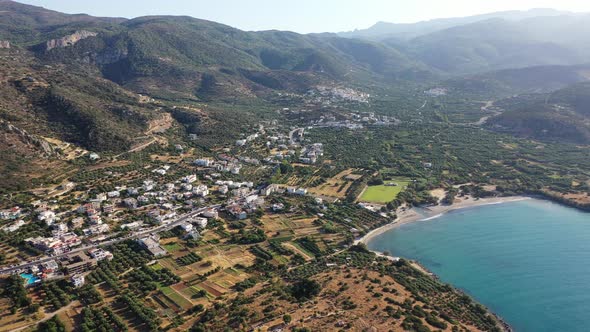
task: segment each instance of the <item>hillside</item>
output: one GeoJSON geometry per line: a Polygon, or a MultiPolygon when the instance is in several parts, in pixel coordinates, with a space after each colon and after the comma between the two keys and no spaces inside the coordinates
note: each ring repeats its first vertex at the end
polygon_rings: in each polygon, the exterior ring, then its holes
{"type": "Polygon", "coordinates": [[[507,110],[499,116],[490,119],[489,124],[495,130],[505,131],[522,136],[548,140],[554,140],[585,144],[590,143],[590,83],[584,82],[567,87],[548,94],[534,95],[525,97],[517,97],[502,101],[501,105],[507,110]]]}
{"type": "Polygon", "coordinates": [[[590,65],[578,65],[576,66],[538,66],[514,69],[507,69],[472,75],[463,75],[445,81],[438,84],[438,86],[443,87],[453,94],[475,98],[496,99],[499,97],[506,97],[513,96],[517,94],[540,93],[546,93],[561,89],[573,84],[590,80],[590,65]]]}

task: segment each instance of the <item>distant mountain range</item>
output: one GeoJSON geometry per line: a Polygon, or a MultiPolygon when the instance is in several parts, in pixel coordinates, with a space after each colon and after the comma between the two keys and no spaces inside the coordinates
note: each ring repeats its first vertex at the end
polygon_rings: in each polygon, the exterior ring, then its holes
{"type": "Polygon", "coordinates": [[[538,8],[525,11],[505,11],[465,17],[436,19],[414,23],[400,23],[379,22],[372,26],[366,29],[358,29],[353,31],[337,33],[340,37],[371,39],[377,40],[392,39],[407,40],[438,31],[458,26],[474,23],[491,19],[502,19],[508,21],[518,21],[530,18],[537,17],[568,16],[577,16],[581,14],[551,9],[538,8]]]}

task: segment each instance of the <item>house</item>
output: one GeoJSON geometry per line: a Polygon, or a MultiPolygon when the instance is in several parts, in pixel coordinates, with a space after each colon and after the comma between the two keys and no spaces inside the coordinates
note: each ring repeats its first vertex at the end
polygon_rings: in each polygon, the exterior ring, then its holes
{"type": "Polygon", "coordinates": [[[204,167],[208,167],[213,164],[213,161],[209,159],[196,159],[194,163],[198,166],[204,167]]]}
{"type": "Polygon", "coordinates": [[[205,185],[198,185],[193,191],[193,193],[197,195],[197,196],[204,197],[208,195],[209,193],[208,187],[205,185]]]}
{"type": "Polygon", "coordinates": [[[432,168],[433,164],[429,162],[425,162],[424,164],[423,162],[423,166],[426,168],[432,168]]]}
{"type": "Polygon", "coordinates": [[[284,208],[285,207],[283,203],[275,203],[277,204],[273,204],[271,208],[273,212],[275,212],[282,211],[284,208]]]}
{"type": "Polygon", "coordinates": [[[80,217],[76,217],[78,218],[75,218],[70,222],[72,226],[73,229],[76,229],[82,227],[84,223],[84,218],[80,217]]]}
{"type": "Polygon", "coordinates": [[[159,245],[159,239],[156,237],[145,237],[138,240],[139,244],[145,249],[149,252],[155,257],[159,257],[167,255],[167,251],[159,245]]]}
{"type": "Polygon", "coordinates": [[[144,191],[149,191],[153,190],[154,186],[155,186],[155,182],[152,180],[147,180],[143,181],[143,186],[144,191]]]}
{"type": "Polygon", "coordinates": [[[48,210],[40,213],[39,214],[37,218],[41,221],[45,221],[45,223],[49,226],[50,226],[55,222],[56,218],[55,212],[48,210]]]}
{"type": "Polygon", "coordinates": [[[92,152],[94,153],[90,153],[89,155],[89,159],[92,161],[95,161],[101,158],[100,157],[97,153],[92,152]]]}
{"type": "Polygon", "coordinates": [[[101,248],[90,249],[89,252],[90,256],[98,261],[105,260],[103,259],[111,260],[113,257],[112,253],[109,251],[105,250],[101,248]]]}
{"type": "Polygon", "coordinates": [[[135,196],[139,195],[139,190],[136,188],[127,188],[127,195],[130,196],[135,196]]]}
{"type": "Polygon", "coordinates": [[[208,222],[206,218],[198,217],[196,217],[193,221],[193,223],[197,225],[200,229],[202,229],[206,228],[208,222]]]}
{"type": "Polygon", "coordinates": [[[57,223],[59,224],[55,224],[51,227],[53,227],[53,231],[52,232],[54,236],[59,236],[65,233],[69,230],[66,224],[64,223],[57,223]]]}
{"type": "Polygon", "coordinates": [[[262,189],[261,189],[260,193],[264,196],[268,196],[274,193],[275,193],[279,192],[280,188],[280,186],[276,184],[271,184],[266,187],[262,189]]]}
{"type": "Polygon", "coordinates": [[[63,243],[69,247],[72,247],[80,245],[82,243],[78,236],[76,234],[69,232],[60,235],[59,238],[62,242],[63,243]]]}
{"type": "Polygon", "coordinates": [[[17,221],[11,225],[6,226],[2,228],[4,231],[9,232],[14,232],[16,231],[26,223],[22,220],[19,220],[17,221]]]}
{"type": "Polygon", "coordinates": [[[96,235],[109,232],[110,228],[109,225],[105,224],[98,224],[82,230],[85,236],[93,235],[96,235]]]}
{"type": "Polygon", "coordinates": [[[306,195],[307,193],[307,189],[303,188],[297,188],[299,189],[295,190],[294,194],[299,195],[306,195]]]}
{"type": "Polygon", "coordinates": [[[99,193],[101,194],[97,194],[95,200],[96,202],[100,202],[108,200],[107,199],[107,194],[103,193],[99,193]]]}
{"type": "Polygon", "coordinates": [[[247,214],[239,205],[235,204],[234,204],[227,207],[227,211],[238,220],[242,220],[247,218],[247,214]]]}
{"type": "Polygon", "coordinates": [[[105,204],[103,207],[103,212],[109,214],[113,212],[114,210],[114,204],[105,204]]]}
{"type": "Polygon", "coordinates": [[[190,175],[189,175],[182,178],[182,182],[188,183],[192,183],[196,181],[197,180],[197,176],[194,174],[190,175]]]}
{"type": "Polygon", "coordinates": [[[55,272],[59,270],[59,266],[57,262],[55,260],[51,260],[46,262],[41,263],[41,267],[43,272],[46,273],[51,273],[55,272]]]}
{"type": "MultiPolygon", "coordinates": [[[[21,215],[21,211],[20,207],[17,206],[10,209],[1,211],[0,212],[0,219],[14,219],[12,220],[19,218],[21,215]]],[[[47,207],[43,207],[44,209],[47,207]]]]}
{"type": "Polygon", "coordinates": [[[118,197],[120,196],[120,192],[118,191],[111,191],[107,193],[107,195],[109,198],[113,198],[118,197]]]}
{"type": "Polygon", "coordinates": [[[192,231],[193,229],[193,225],[188,223],[182,223],[180,226],[184,231],[188,233],[192,231]]]}
{"type": "Polygon", "coordinates": [[[213,208],[210,208],[201,213],[202,216],[207,218],[216,219],[218,218],[218,212],[217,210],[213,208]]]}
{"type": "Polygon", "coordinates": [[[103,222],[100,216],[98,215],[92,215],[90,216],[89,217],[89,221],[91,225],[99,225],[103,223],[103,222]]]}
{"type": "Polygon", "coordinates": [[[147,213],[149,217],[153,220],[157,222],[161,222],[162,220],[160,212],[160,210],[156,209],[152,209],[154,210],[151,210],[147,213]]]}
{"type": "Polygon", "coordinates": [[[149,198],[143,195],[137,198],[137,203],[141,204],[142,205],[148,204],[150,202],[149,198]]]}
{"type": "Polygon", "coordinates": [[[226,193],[227,195],[228,189],[229,191],[228,187],[229,186],[223,185],[219,187],[218,188],[218,192],[225,195],[226,193]]]}
{"type": "Polygon", "coordinates": [[[237,140],[236,143],[237,146],[243,146],[248,142],[244,139],[240,140],[237,140]]]}
{"type": "Polygon", "coordinates": [[[85,282],[84,276],[80,274],[74,274],[70,279],[70,280],[74,286],[74,287],[78,288],[83,286],[85,282]]]}
{"type": "MultiPolygon", "coordinates": [[[[138,205],[138,200],[134,198],[130,197],[131,198],[127,198],[123,201],[125,206],[130,209],[136,209],[138,205]]],[[[143,197],[142,195],[141,197],[143,197]]]]}

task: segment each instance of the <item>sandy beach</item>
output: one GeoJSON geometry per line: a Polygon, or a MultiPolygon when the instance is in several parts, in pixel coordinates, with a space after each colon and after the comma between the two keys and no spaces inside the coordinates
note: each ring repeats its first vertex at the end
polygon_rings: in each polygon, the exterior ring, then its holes
{"type": "Polygon", "coordinates": [[[467,196],[458,198],[456,202],[451,205],[437,205],[420,207],[420,212],[415,208],[404,209],[403,207],[398,208],[396,213],[397,217],[394,222],[373,230],[363,236],[355,241],[355,244],[361,243],[368,244],[372,238],[390,230],[406,224],[418,221],[434,219],[450,211],[466,208],[485,205],[498,204],[509,202],[520,201],[530,199],[532,197],[524,196],[494,197],[486,198],[475,198],[467,196]]]}

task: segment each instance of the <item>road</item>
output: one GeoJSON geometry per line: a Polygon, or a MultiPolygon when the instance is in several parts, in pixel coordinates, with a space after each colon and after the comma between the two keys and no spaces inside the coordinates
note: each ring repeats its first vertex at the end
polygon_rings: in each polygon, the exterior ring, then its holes
{"type": "Polygon", "coordinates": [[[173,228],[186,221],[211,208],[219,208],[221,205],[212,205],[195,210],[178,217],[172,222],[148,229],[135,232],[125,237],[105,241],[89,245],[78,247],[66,253],[61,254],[49,257],[42,258],[35,261],[30,262],[11,267],[7,267],[0,269],[0,275],[5,274],[10,274],[17,270],[26,269],[49,261],[58,259],[61,257],[68,256],[74,253],[91,249],[102,246],[106,246],[132,239],[136,239],[144,236],[150,234],[165,231],[173,228]]]}

